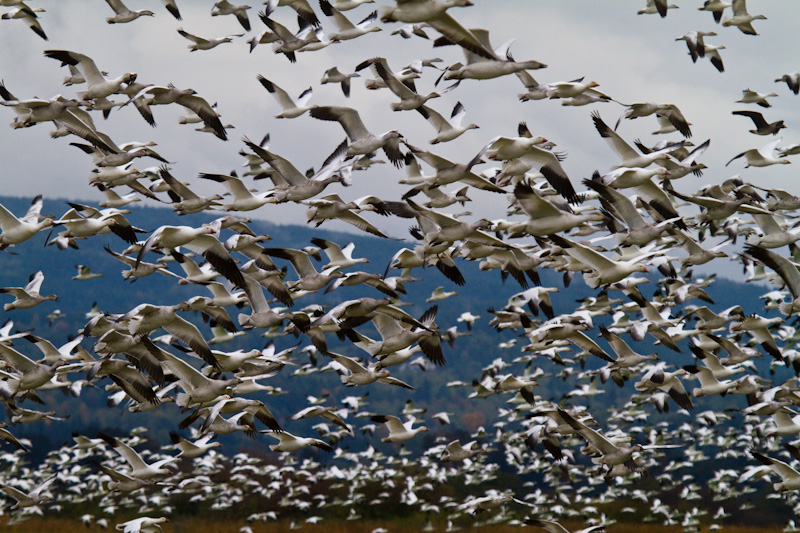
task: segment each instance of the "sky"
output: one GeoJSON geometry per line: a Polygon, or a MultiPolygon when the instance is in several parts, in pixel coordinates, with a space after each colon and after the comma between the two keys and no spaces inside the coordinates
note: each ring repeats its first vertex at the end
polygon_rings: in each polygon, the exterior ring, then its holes
{"type": "MultiPolygon", "coordinates": [[[[30,5],[47,10],[38,16],[50,40],[45,42],[18,20],[0,20],[0,78],[17,98],[74,96],[81,86],[64,87],[61,82],[68,70],[42,54],[45,49],[64,49],[86,54],[112,76],[135,71],[140,82],[192,88],[209,102],[217,102],[223,124],[232,124],[227,142],[177,123],[184,110],[177,105],[154,107],[157,128],[148,127],[132,106],[114,110],[107,121],[96,115],[95,124],[120,144],[127,141],[156,141],[158,152],[171,162],[172,174],[203,195],[222,191],[219,184],[196,179],[199,172],[226,173],[241,168],[242,137],[258,140],[270,133],[270,150],[292,161],[299,170],[315,167],[345,138],[339,124],[315,120],[307,114],[295,119],[275,119],[281,107],[255,79],[260,73],[295,96],[310,86],[314,91],[310,104],[356,107],[370,131],[399,130],[410,144],[465,163],[496,135],[515,136],[518,122],[525,121],[534,135],[543,135],[568,155],[563,165],[576,187],[596,169],[604,173],[620,161],[595,130],[589,115],[596,109],[612,127],[625,108],[614,102],[565,108],[560,100],[518,101],[524,88],[515,76],[483,81],[467,80],[429,105],[447,117],[458,100],[468,109],[465,121],[480,125],[454,142],[432,146],[427,143],[436,132],[414,111],[393,112],[389,105],[397,99],[386,90],[368,91],[360,78],[354,80],[351,98],[345,99],[337,85],[319,85],[324,71],[333,66],[348,72],[365,59],[382,55],[396,71],[416,59],[439,57],[445,66],[465,59],[457,46],[431,48],[436,31],[428,29],[431,40],[390,35],[402,25],[377,22],[384,30],[316,51],[299,54],[295,65],[263,44],[250,53],[246,41],[266,28],[256,16],[260,3],[249,10],[253,31],[209,51],[188,52],[189,42],[176,33],[178,28],[206,37],[220,37],[244,32],[233,16],[210,17],[213,2],[178,2],[184,19],[178,22],[156,0],[127,0],[130,9],[150,9],[156,14],[125,24],[106,24],[112,10],[101,0],[31,1],[30,5]]],[[[510,50],[516,60],[536,59],[548,67],[530,72],[540,84],[582,78],[598,82],[597,88],[623,104],[647,101],[676,104],[691,123],[695,145],[711,138],[711,146],[701,159],[709,168],[701,178],[687,177],[673,185],[685,194],[738,174],[757,185],[794,190],[795,165],[745,169],[741,159],[724,166],[735,155],[770,141],[747,132],[753,127],[748,118],[730,115],[734,109],[761,110],[769,121],[786,120],[782,146],[799,142],[800,100],[775,78],[800,68],[795,52],[800,49],[800,36],[796,30],[800,4],[790,0],[748,2],[748,11],[768,17],[753,23],[760,35],[753,37],[715,23],[710,13],[697,10],[702,1],[677,0],[666,18],[636,14],[646,2],[618,1],[475,0],[472,7],[450,9],[450,13],[466,27],[488,29],[494,46],[515,38],[510,50]],[[684,43],[675,39],[691,30],[716,31],[708,43],[727,47],[721,51],[726,70],[720,74],[707,60],[691,61],[684,43]],[[770,109],[735,103],[745,88],[777,94],[770,109]]],[[[0,128],[3,194],[101,201],[100,193],[87,185],[93,165],[88,155],[69,145],[75,137],[50,139],[48,123],[25,129],[0,128]]],[[[326,190],[350,200],[370,193],[396,201],[408,188],[397,183],[406,173],[387,164],[357,174],[348,190],[336,184],[326,190]]],[[[469,190],[473,217],[505,218],[508,201],[502,195],[469,190]]],[[[296,205],[268,206],[246,215],[279,223],[305,223],[305,207],[296,205]]],[[[649,134],[658,128],[654,117],[622,122],[617,132],[626,139],[653,144],[664,137],[649,134]]],[[[366,216],[393,237],[406,237],[407,221],[366,216]]],[[[417,83],[418,92],[432,92],[439,71],[427,68],[417,83]]],[[[290,8],[280,6],[272,17],[294,31],[296,18],[290,8]]],[[[389,1],[384,0],[345,13],[355,23],[389,1]]],[[[327,32],[333,31],[332,21],[312,2],[327,32]]],[[[15,116],[11,109],[0,109],[8,124],[15,116]]],[[[353,231],[351,226],[325,223],[331,229],[353,231]]],[[[153,160],[138,160],[137,168],[160,164],[153,160]]],[[[476,166],[478,173],[492,168],[493,162],[476,166]]],[[[268,190],[270,183],[255,182],[254,189],[268,190]]]]}

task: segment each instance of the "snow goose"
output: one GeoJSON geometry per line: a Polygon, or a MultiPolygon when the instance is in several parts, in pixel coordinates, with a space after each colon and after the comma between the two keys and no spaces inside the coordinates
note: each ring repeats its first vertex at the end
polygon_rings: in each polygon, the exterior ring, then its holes
{"type": "Polygon", "coordinates": [[[155,127],[156,123],[150,105],[164,105],[176,103],[191,110],[199,116],[207,127],[212,129],[215,135],[222,140],[227,140],[225,129],[214,107],[201,97],[192,89],[179,89],[171,84],[165,87],[161,86],[145,86],[131,96],[129,102],[133,102],[140,114],[150,125],[155,127]]]}
{"type": "Polygon", "coordinates": [[[169,474],[172,472],[165,466],[177,459],[177,457],[168,457],[149,464],[129,445],[112,436],[101,432],[97,434],[105,443],[119,453],[122,458],[126,460],[130,468],[125,474],[131,477],[141,480],[148,480],[161,475],[169,474]]]}
{"type": "MultiPolygon", "coordinates": [[[[188,45],[190,52],[201,50],[210,50],[221,44],[233,42],[233,36],[229,36],[218,38],[213,38],[209,39],[198,36],[185,31],[180,27],[177,31],[180,35],[188,40],[192,41],[192,44],[188,45]]],[[[236,37],[239,37],[245,34],[237,34],[236,37]]]]}
{"type": "Polygon", "coordinates": [[[16,309],[28,309],[47,301],[58,301],[58,297],[54,294],[48,295],[43,295],[39,292],[44,279],[44,275],[42,271],[38,271],[30,276],[28,284],[24,287],[10,287],[0,288],[0,293],[10,294],[15,297],[14,301],[4,305],[4,310],[8,311],[16,309]]]}
{"type": "Polygon", "coordinates": [[[640,262],[641,258],[623,262],[611,260],[591,248],[575,243],[557,235],[550,235],[550,239],[570,256],[584,264],[592,271],[583,277],[590,287],[595,288],[620,281],[636,272],[649,272],[646,266],[640,262]]]}
{"type": "Polygon", "coordinates": [[[377,212],[384,215],[388,214],[382,206],[384,202],[376,197],[371,195],[348,202],[344,202],[337,194],[331,194],[318,199],[311,199],[302,201],[311,208],[306,213],[307,223],[315,222],[318,228],[325,220],[336,219],[348,223],[365,232],[384,238],[389,237],[357,213],[365,210],[377,212]]]}
{"type": "Polygon", "coordinates": [[[31,238],[43,229],[54,226],[55,224],[52,218],[48,217],[38,220],[21,220],[18,218],[0,203],[0,231],[0,249],[4,249],[11,245],[19,244],[31,238]]]}
{"type": "Polygon", "coordinates": [[[357,24],[354,25],[349,19],[332,6],[328,0],[320,0],[320,7],[325,15],[329,17],[333,17],[338,29],[336,33],[332,33],[327,37],[333,42],[339,42],[354,39],[368,33],[383,31],[379,26],[368,26],[377,19],[377,10],[371,13],[357,24]]]}
{"type": "Polygon", "coordinates": [[[46,492],[49,486],[55,481],[57,476],[53,475],[38,485],[33,489],[26,493],[21,490],[0,482],[0,491],[17,501],[11,508],[12,509],[35,507],[42,503],[53,500],[51,493],[46,492]]]}
{"type": "Polygon", "coordinates": [[[320,193],[330,184],[340,181],[345,187],[351,184],[350,175],[353,167],[349,164],[345,165],[344,161],[347,155],[347,140],[343,141],[327,158],[320,169],[310,177],[299,171],[289,160],[262,148],[245,138],[244,142],[265,162],[273,168],[275,172],[270,177],[276,186],[272,193],[272,197],[277,204],[288,201],[299,202],[310,199],[320,193]]]}
{"type": "Polygon", "coordinates": [[[256,209],[268,203],[273,202],[274,191],[268,191],[256,194],[253,194],[239,177],[235,173],[228,175],[204,173],[200,173],[198,177],[204,179],[215,181],[224,185],[233,196],[233,202],[223,205],[223,208],[228,211],[248,211],[256,209]]]}
{"type": "Polygon", "coordinates": [[[5,20],[11,20],[15,19],[24,21],[29,27],[33,31],[43,39],[49,40],[40,24],[36,12],[41,12],[45,9],[38,8],[32,9],[26,5],[22,4],[22,6],[14,9],[6,13],[3,13],[0,19],[5,20]]]}
{"type": "Polygon", "coordinates": [[[251,31],[251,25],[246,11],[252,6],[246,5],[235,5],[226,0],[219,0],[214,5],[211,14],[212,16],[235,15],[242,27],[247,31],[251,31]]]}
{"type": "Polygon", "coordinates": [[[83,75],[87,82],[87,90],[78,93],[82,99],[93,99],[106,97],[111,95],[120,91],[122,84],[133,82],[136,78],[136,73],[126,73],[114,79],[109,79],[105,78],[92,59],[84,54],[63,50],[44,50],[44,56],[63,62],[62,65],[71,65],[76,67],[83,75]]]}
{"type": "Polygon", "coordinates": [[[735,382],[728,380],[719,380],[710,368],[703,366],[693,365],[683,366],[688,371],[696,376],[700,382],[700,387],[692,388],[692,395],[695,397],[709,396],[719,394],[723,396],[731,389],[735,386],[735,382]]]}
{"type": "Polygon", "coordinates": [[[172,249],[182,246],[202,255],[213,265],[215,269],[232,282],[238,286],[242,286],[244,281],[236,264],[223,244],[213,234],[219,233],[219,228],[214,225],[206,224],[198,228],[187,226],[161,226],[152,233],[137,254],[137,265],[146,254],[153,248],[161,248],[172,249]]]}
{"type": "Polygon", "coordinates": [[[459,181],[476,188],[493,192],[502,193],[506,191],[488,180],[472,172],[472,168],[479,163],[488,146],[483,147],[468,163],[456,163],[434,153],[406,144],[406,146],[415,157],[420,159],[435,169],[437,173],[431,178],[424,177],[425,182],[432,186],[438,186],[445,185],[459,181]]]}
{"type": "Polygon", "coordinates": [[[722,19],[722,27],[736,26],[742,33],[749,35],[758,35],[758,34],[752,25],[752,20],[766,20],[765,15],[752,15],[747,12],[746,4],[746,0],[732,0],[732,5],[733,15],[722,19]]]}
{"type": "Polygon", "coordinates": [[[745,250],[746,254],[778,273],[791,293],[792,297],[792,302],[780,302],[779,309],[782,314],[791,315],[800,311],[800,272],[795,264],[791,261],[769,250],[758,246],[748,245],[745,250]]]}
{"type": "Polygon", "coordinates": [[[800,489],[800,473],[786,463],[777,459],[763,455],[751,449],[750,454],[761,463],[770,467],[774,473],[781,477],[781,481],[773,484],[773,490],[780,492],[792,491],[800,489]]]}
{"type": "Polygon", "coordinates": [[[458,202],[463,206],[467,201],[471,201],[467,194],[468,187],[466,186],[453,193],[443,191],[438,187],[424,183],[411,189],[403,195],[402,199],[406,200],[421,192],[430,199],[424,205],[429,208],[444,208],[458,202]]]}
{"type": "Polygon", "coordinates": [[[627,226],[627,235],[616,234],[618,241],[623,245],[644,246],[659,237],[671,227],[671,222],[667,221],[657,224],[647,223],[635,207],[631,200],[613,188],[596,181],[584,179],[583,184],[599,193],[601,200],[607,211],[620,220],[627,226]]]}
{"type": "Polygon", "coordinates": [[[637,14],[659,14],[662,18],[666,17],[669,9],[674,9],[680,7],[674,4],[670,4],[665,0],[647,0],[647,6],[642,9],[637,11],[637,14]]]}
{"type": "Polygon", "coordinates": [[[343,384],[349,387],[367,385],[376,382],[399,386],[411,390],[415,388],[398,379],[389,376],[389,371],[384,369],[378,370],[364,367],[356,359],[337,354],[330,354],[334,361],[340,365],[345,370],[340,373],[340,378],[343,384]]]}
{"type": "Polygon", "coordinates": [[[579,214],[575,213],[567,206],[560,208],[541,196],[526,181],[521,181],[515,187],[513,193],[517,203],[529,217],[527,221],[510,225],[508,230],[512,235],[524,233],[534,236],[542,237],[569,230],[590,221],[599,221],[603,219],[603,215],[595,211],[591,211],[579,214]]]}
{"type": "Polygon", "coordinates": [[[441,462],[459,462],[487,453],[476,441],[472,441],[462,446],[459,440],[454,440],[447,445],[440,458],[441,462]]]}
{"type": "Polygon", "coordinates": [[[137,243],[136,233],[137,229],[132,226],[123,213],[113,208],[101,211],[91,207],[68,202],[71,208],[59,220],[55,220],[54,224],[62,225],[66,229],[58,234],[61,239],[83,239],[93,235],[113,233],[129,244],[137,243]]]}
{"type": "Polygon", "coordinates": [[[497,58],[493,50],[483,42],[471,31],[466,29],[450,15],[446,11],[451,7],[463,7],[472,5],[471,0],[412,0],[398,2],[396,6],[389,6],[382,8],[381,21],[386,22],[427,23],[443,35],[447,43],[452,43],[458,45],[475,55],[493,60],[497,58]]]}
{"type": "Polygon", "coordinates": [[[185,343],[207,363],[215,367],[219,364],[196,326],[177,315],[177,311],[182,310],[188,306],[184,303],[173,306],[160,306],[144,303],[137,306],[118,319],[119,322],[127,323],[128,332],[133,335],[145,335],[159,328],[163,328],[168,332],[185,343]]]}
{"type": "Polygon", "coordinates": [[[134,202],[140,201],[142,200],[135,191],[121,196],[111,188],[107,187],[101,183],[97,183],[96,186],[102,192],[106,199],[98,204],[100,207],[107,208],[119,208],[134,202]]]}
{"type": "Polygon", "coordinates": [[[792,162],[787,159],[782,157],[774,157],[773,155],[777,146],[783,139],[779,138],[758,149],[750,149],[735,156],[725,165],[727,166],[733,161],[744,156],[746,163],[745,168],[750,167],[764,167],[776,164],[788,164],[792,162]]]}
{"type": "Polygon", "coordinates": [[[140,517],[116,525],[116,529],[124,532],[122,533],[159,533],[162,531],[161,524],[170,520],[166,517],[160,517],[156,518],[150,517],[140,517]]]}
{"type": "Polygon", "coordinates": [[[164,165],[159,168],[159,175],[169,187],[168,193],[173,201],[172,208],[180,215],[197,213],[221,205],[219,202],[223,197],[217,194],[209,197],[203,197],[196,194],[184,184],[170,174],[167,166],[164,165]]]}
{"type": "Polygon", "coordinates": [[[733,111],[732,114],[748,117],[752,120],[756,128],[756,129],[748,131],[757,135],[776,135],[783,128],[787,127],[782,119],[771,123],[766,121],[761,113],[754,111],[733,111]]]}
{"type": "Polygon", "coordinates": [[[723,45],[713,45],[705,44],[704,49],[705,53],[704,56],[708,58],[714,67],[720,72],[724,72],[724,66],[719,50],[727,48],[723,45]]]}
{"type": "Polygon", "coordinates": [[[383,79],[384,84],[401,100],[398,102],[394,102],[390,105],[393,111],[409,110],[417,109],[432,98],[440,97],[441,93],[433,92],[427,95],[420,94],[397,78],[390,69],[385,58],[377,57],[368,61],[377,78],[383,79]]]}
{"type": "Polygon", "coordinates": [[[425,425],[413,428],[413,425],[416,420],[411,416],[408,421],[404,423],[397,417],[389,415],[373,415],[370,420],[379,423],[383,423],[389,431],[389,435],[381,440],[384,442],[404,442],[409,440],[421,432],[430,431],[425,425]]]}
{"type": "Polygon", "coordinates": [[[706,11],[711,12],[713,16],[716,23],[720,23],[725,9],[731,7],[732,3],[721,0],[705,0],[703,6],[698,8],[698,10],[706,11]]]}
{"type": "Polygon", "coordinates": [[[63,359],[58,359],[51,364],[44,362],[36,362],[14,349],[0,343],[0,358],[9,366],[17,370],[20,374],[6,374],[7,381],[0,393],[7,399],[14,397],[19,391],[31,391],[41,387],[49,382],[56,374],[61,366],[65,365],[67,361],[63,359]]]}
{"type": "Polygon", "coordinates": [[[339,83],[345,97],[349,98],[350,94],[351,78],[361,76],[356,72],[346,74],[339,71],[337,67],[332,67],[325,72],[321,80],[320,84],[335,83],[339,83]]]}
{"type": "Polygon", "coordinates": [[[466,113],[466,109],[461,102],[457,102],[451,113],[449,121],[436,111],[424,105],[419,106],[415,109],[437,130],[437,135],[428,142],[434,144],[451,141],[457,138],[470,129],[476,129],[480,127],[477,124],[471,123],[464,126],[461,125],[463,118],[466,113]]]}
{"type": "Polygon", "coordinates": [[[683,143],[676,143],[648,154],[642,154],[634,149],[613,130],[605,124],[598,113],[596,111],[592,113],[592,119],[600,136],[606,140],[614,151],[623,159],[615,168],[629,167],[644,168],[657,161],[669,157],[669,152],[679,147],[683,146],[683,143]]]}
{"type": "MultiPolygon", "coordinates": [[[[208,378],[196,369],[177,357],[160,349],[155,355],[165,369],[170,371],[177,377],[180,387],[185,391],[177,396],[176,403],[181,407],[194,407],[216,403],[221,396],[231,392],[233,386],[240,382],[240,378],[233,378],[225,380],[208,378]]],[[[212,355],[217,363],[216,368],[222,368],[217,359],[212,355]]]]}
{"type": "Polygon", "coordinates": [[[145,10],[133,11],[126,7],[121,0],[105,0],[114,11],[115,15],[106,19],[107,24],[124,23],[130,22],[144,16],[154,16],[153,11],[145,10]]]}
{"type": "MultiPolygon", "coordinates": [[[[298,20],[300,27],[297,34],[292,33],[288,28],[270,18],[272,11],[271,4],[263,11],[258,14],[264,24],[273,32],[271,35],[265,34],[259,41],[273,42],[273,53],[283,53],[291,63],[296,63],[296,56],[295,52],[300,51],[310,46],[326,46],[331,41],[322,42],[321,37],[325,38],[320,27],[315,29],[303,19],[298,20]]],[[[251,52],[255,45],[255,39],[251,43],[251,52]]]]}
{"type": "Polygon", "coordinates": [[[307,103],[314,94],[311,87],[302,92],[298,98],[296,104],[290,97],[287,92],[262,76],[258,74],[257,79],[268,92],[274,96],[283,109],[275,118],[295,118],[300,116],[307,111],[319,106],[308,106],[307,103]]]}
{"type": "Polygon", "coordinates": [[[396,130],[392,130],[380,135],[372,134],[365,126],[358,112],[354,109],[346,107],[330,106],[320,106],[309,111],[312,117],[322,120],[339,122],[350,141],[347,151],[347,156],[365,155],[370,154],[382,147],[388,159],[398,168],[404,159],[399,144],[403,136],[396,130]]]}
{"type": "MultiPolygon", "coordinates": [[[[518,62],[514,60],[509,51],[509,47],[514,40],[511,40],[492,52],[491,58],[489,58],[477,48],[473,49],[464,48],[467,65],[457,62],[444,70],[440,79],[451,80],[474,79],[481,80],[492,79],[511,74],[516,74],[523,82],[526,87],[530,87],[532,78],[527,75],[527,70],[546,68],[547,65],[535,60],[530,60],[518,62]]],[[[487,29],[472,29],[467,31],[479,42],[483,44],[483,50],[487,51],[492,50],[487,29]]],[[[448,37],[445,42],[451,42],[448,37]]]]}
{"type": "Polygon", "coordinates": [[[683,40],[686,44],[693,62],[696,62],[699,57],[702,58],[705,54],[705,48],[704,37],[709,36],[717,36],[715,32],[691,31],[674,40],[678,41],[683,40]]]}
{"type": "Polygon", "coordinates": [[[777,83],[785,82],[789,88],[793,93],[797,95],[800,91],[800,71],[795,71],[793,72],[784,74],[779,78],[774,80],[777,83]]]}
{"type": "Polygon", "coordinates": [[[272,451],[285,452],[291,453],[312,446],[319,448],[327,452],[333,452],[333,448],[327,443],[319,439],[313,438],[297,437],[285,431],[277,432],[271,431],[262,432],[276,438],[281,442],[269,446],[272,451]]]}
{"type": "Polygon", "coordinates": [[[221,442],[209,442],[215,435],[208,435],[192,442],[186,439],[174,432],[169,433],[175,449],[181,450],[177,457],[196,458],[206,453],[213,448],[222,446],[221,442]]]}
{"type": "Polygon", "coordinates": [[[757,91],[753,91],[749,89],[742,90],[743,94],[741,99],[736,101],[736,103],[754,103],[762,107],[767,108],[771,107],[771,105],[767,100],[767,98],[772,97],[776,97],[779,95],[776,93],[758,93],[757,91]]]}
{"type": "Polygon", "coordinates": [[[330,261],[323,267],[323,270],[342,269],[361,263],[369,263],[369,260],[365,258],[353,258],[352,254],[355,247],[355,243],[351,242],[342,247],[331,241],[315,237],[311,239],[311,242],[322,249],[330,261]]]}

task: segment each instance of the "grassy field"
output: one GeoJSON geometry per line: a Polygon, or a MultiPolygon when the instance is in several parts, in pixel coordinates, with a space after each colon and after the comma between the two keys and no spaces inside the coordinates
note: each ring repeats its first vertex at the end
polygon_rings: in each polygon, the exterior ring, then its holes
{"type": "MultiPolygon", "coordinates": [[[[367,520],[294,524],[288,521],[279,521],[264,523],[227,522],[215,520],[187,519],[181,519],[164,524],[163,533],[238,533],[243,526],[248,525],[254,533],[278,533],[299,530],[305,533],[370,533],[377,529],[382,528],[390,533],[408,533],[422,531],[422,523],[389,523],[367,520]]],[[[37,518],[10,526],[6,525],[7,519],[0,523],[0,533],[10,532],[43,533],[62,533],[75,532],[98,533],[112,530],[117,521],[111,521],[110,529],[102,529],[96,525],[86,526],[78,522],[59,519],[37,518]]],[[[682,527],[644,524],[620,524],[611,525],[605,529],[609,533],[671,533],[684,531],[682,527]]],[[[519,531],[520,527],[505,525],[494,525],[481,527],[463,527],[458,531],[471,532],[511,533],[519,531]]],[[[731,533],[773,533],[782,531],[782,527],[762,528],[751,528],[735,526],[730,526],[720,530],[731,533]]],[[[571,531],[585,527],[585,524],[566,522],[562,523],[571,531]]],[[[444,531],[447,524],[434,522],[434,531],[444,531]]],[[[526,527],[527,531],[545,531],[538,528],[526,527]]],[[[711,531],[708,527],[700,531],[711,531]]]]}

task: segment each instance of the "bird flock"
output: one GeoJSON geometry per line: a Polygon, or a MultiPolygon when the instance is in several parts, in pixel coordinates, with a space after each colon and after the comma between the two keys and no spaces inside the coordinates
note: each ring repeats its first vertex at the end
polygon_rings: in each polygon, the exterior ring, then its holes
{"type": "MultiPolygon", "coordinates": [[[[580,518],[594,531],[630,517],[692,530],[746,512],[750,491],[774,491],[795,513],[799,510],[800,365],[794,316],[800,309],[800,233],[795,222],[800,195],[769,186],[769,166],[790,164],[800,147],[776,137],[794,125],[764,117],[774,101],[797,98],[800,72],[779,73],[748,86],[733,89],[729,108],[743,130],[770,139],[765,145],[736,154],[692,135],[693,117],[672,102],[650,102],[644,94],[605,94],[601,77],[545,82],[548,64],[512,53],[515,38],[498,28],[470,28],[470,0],[269,0],[254,8],[222,0],[204,7],[164,0],[162,8],[131,10],[121,0],[107,0],[108,11],[82,6],[84,16],[137,27],[146,36],[153,19],[169,18],[194,58],[226,45],[262,68],[251,84],[265,91],[257,107],[265,130],[240,134],[224,115],[235,94],[202,94],[167,79],[143,79],[122,63],[104,64],[66,42],[48,43],[49,11],[19,0],[1,0],[3,26],[23,22],[33,31],[18,34],[19,47],[37,49],[52,68],[47,87],[65,92],[49,99],[32,97],[5,71],[0,96],[14,136],[33,126],[40,143],[65,143],[84,153],[89,185],[104,195],[94,206],[71,200],[63,216],[45,215],[40,194],[23,214],[0,207],[0,249],[22,256],[40,234],[57,262],[88,239],[104,238],[106,252],[122,264],[120,285],[156,274],[196,289],[196,296],[167,306],[142,302],[131,309],[92,309],[84,326],[59,348],[41,331],[14,329],[15,310],[50,305],[45,271],[32,272],[24,286],[0,288],[8,321],[0,331],[0,395],[9,415],[0,436],[7,444],[0,481],[12,522],[90,502],[96,510],[83,518],[128,532],[158,531],[182,500],[223,512],[250,498],[265,497],[315,523],[331,507],[357,518],[365,505],[402,504],[427,517],[426,529],[504,523],[561,531],[558,520],[580,518]],[[106,388],[109,408],[132,411],[147,428],[149,413],[177,407],[171,441],[145,449],[146,435],[79,435],[35,466],[24,459],[38,444],[16,437],[14,426],[65,420],[51,391],[64,388],[76,396],[89,385],[106,388]],[[469,441],[445,437],[458,414],[439,410],[434,391],[428,405],[401,404],[375,413],[368,402],[386,390],[418,389],[414,378],[471,357],[468,336],[480,327],[507,332],[480,374],[449,382],[470,403],[501,396],[494,419],[474,429],[469,441]],[[505,87],[498,78],[517,80],[515,94],[492,89],[489,101],[515,101],[521,117],[537,106],[579,108],[598,146],[616,159],[610,169],[570,165],[568,139],[557,144],[531,120],[518,120],[516,135],[467,122],[463,101],[474,87],[505,87]],[[348,243],[318,237],[281,249],[250,228],[250,217],[271,219],[280,207],[303,213],[310,228],[341,227],[397,244],[391,261],[370,271],[361,265],[378,259],[348,243]],[[247,170],[226,172],[210,167],[191,177],[181,163],[197,154],[158,153],[159,127],[170,118],[166,107],[184,113],[185,135],[210,137],[215,151],[247,170]],[[721,310],[712,297],[714,277],[692,271],[711,262],[743,264],[748,281],[769,283],[762,314],[746,314],[741,305],[721,310]],[[341,48],[359,56],[359,63],[320,70],[321,84],[340,85],[342,96],[333,104],[315,103],[312,86],[293,99],[272,63],[303,73],[314,54],[335,54],[341,48]],[[471,261],[483,277],[496,270],[514,289],[444,325],[436,317],[464,284],[471,261]],[[215,437],[236,432],[269,441],[270,462],[245,454],[226,457],[215,437]],[[303,123],[305,160],[279,155],[282,128],[288,120],[303,123]],[[183,223],[150,229],[131,204],[138,201],[173,209],[183,223]],[[193,17],[225,17],[240,33],[211,38],[188,33],[193,17]],[[374,91],[402,125],[377,134],[363,94],[374,91]],[[419,311],[410,308],[406,289],[424,277],[442,282],[419,311]],[[308,397],[309,407],[281,420],[278,392],[308,397]],[[527,481],[506,492],[487,488],[502,466],[527,481]],[[152,127],[150,141],[121,142],[118,132],[139,120],[152,127]],[[562,399],[542,396],[539,384],[564,378],[576,384],[562,399]],[[593,296],[572,303],[558,294],[581,278],[593,296]],[[396,51],[412,40],[432,54],[395,63],[396,51]],[[592,411],[592,396],[613,392],[618,398],[611,413],[592,411]],[[657,128],[650,138],[632,139],[626,131],[634,118],[657,128]],[[330,397],[304,385],[304,375],[326,373],[330,397]],[[267,347],[224,351],[223,344],[237,337],[262,347],[266,335],[267,347]],[[729,160],[716,168],[701,162],[716,148],[729,160]],[[292,375],[290,391],[269,384],[278,373],[292,375]],[[431,443],[419,453],[405,452],[410,440],[431,443]],[[662,346],[658,354],[641,354],[644,340],[662,346]],[[442,489],[456,479],[465,487],[463,496],[442,489]],[[301,433],[303,419],[316,419],[315,434],[301,433]],[[680,492],[678,506],[660,500],[667,491],[680,492]],[[715,183],[698,190],[695,178],[710,175],[715,183]],[[604,505],[617,501],[627,506],[607,515],[604,505]],[[694,478],[701,462],[714,478],[694,478]],[[350,451],[350,442],[366,441],[363,451],[350,451]],[[323,306],[321,296],[347,294],[323,306]],[[342,141],[323,145],[334,130],[342,141]],[[138,516],[123,523],[115,513],[138,516]],[[370,192],[354,198],[349,188],[370,192]]],[[[707,31],[694,30],[672,39],[685,42],[692,62],[706,58],[725,77],[721,42],[739,32],[754,40],[771,25],[742,0],[681,3],[707,31]]],[[[638,14],[664,19],[676,5],[650,0],[638,14]]],[[[103,274],[81,263],[73,282],[87,284],[103,274]]],[[[250,522],[274,520],[281,514],[271,511],[249,515],[250,522]]]]}

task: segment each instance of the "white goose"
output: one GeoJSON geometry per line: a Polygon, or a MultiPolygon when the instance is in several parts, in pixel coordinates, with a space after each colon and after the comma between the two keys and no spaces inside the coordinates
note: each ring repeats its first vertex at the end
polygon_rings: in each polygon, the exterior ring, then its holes
{"type": "Polygon", "coordinates": [[[107,24],[124,23],[130,22],[144,16],[154,16],[153,11],[145,10],[133,11],[126,7],[121,0],[105,0],[114,11],[115,15],[106,19],[107,24]]]}
{"type": "Polygon", "coordinates": [[[313,89],[310,87],[301,93],[296,102],[291,99],[287,92],[261,75],[257,75],[257,79],[268,92],[273,95],[281,106],[283,110],[278,114],[274,118],[295,118],[300,116],[309,110],[319,106],[316,105],[308,106],[307,103],[313,95],[313,89]]]}
{"type": "Polygon", "coordinates": [[[593,288],[621,281],[633,273],[638,272],[650,272],[641,261],[641,257],[628,261],[614,261],[594,250],[585,246],[575,243],[557,235],[551,235],[550,239],[569,255],[587,266],[592,272],[584,277],[587,284],[593,288]]]}
{"type": "Polygon", "coordinates": [[[404,442],[409,440],[420,433],[429,430],[425,425],[412,428],[416,420],[412,417],[409,417],[408,421],[404,423],[397,417],[389,415],[375,415],[371,417],[372,421],[384,424],[389,431],[389,435],[383,438],[381,442],[404,442]]]}

